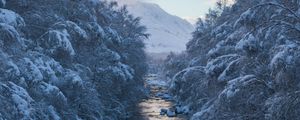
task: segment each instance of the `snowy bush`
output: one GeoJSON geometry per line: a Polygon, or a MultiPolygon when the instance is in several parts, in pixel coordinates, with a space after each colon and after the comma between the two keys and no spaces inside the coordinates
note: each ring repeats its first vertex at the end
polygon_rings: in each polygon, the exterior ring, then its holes
{"type": "Polygon", "coordinates": [[[67,30],[69,34],[72,39],[71,43],[73,41],[80,42],[84,41],[88,39],[88,36],[85,30],[83,29],[75,23],[71,21],[67,21],[65,22],[61,22],[54,25],[53,29],[65,29],[67,30]]]}
{"type": "Polygon", "coordinates": [[[26,90],[21,87],[18,86],[11,82],[9,82],[8,87],[10,87],[13,94],[11,95],[12,97],[13,102],[15,103],[17,108],[19,112],[19,113],[23,115],[23,118],[21,119],[28,119],[30,117],[31,111],[31,107],[30,103],[34,101],[33,100],[29,95],[26,90]]]}
{"type": "Polygon", "coordinates": [[[258,23],[258,20],[256,16],[255,17],[255,12],[250,9],[248,9],[248,10],[241,14],[240,17],[236,22],[234,26],[236,27],[240,27],[240,25],[252,26],[256,24],[257,21],[258,23]]]}
{"type": "Polygon", "coordinates": [[[17,63],[19,64],[18,66],[20,67],[22,76],[24,76],[24,77],[28,82],[29,83],[34,84],[32,83],[36,83],[43,80],[43,75],[39,69],[31,60],[27,58],[24,58],[20,60],[21,61],[17,63]]]}
{"type": "Polygon", "coordinates": [[[298,100],[299,95],[299,91],[293,91],[295,92],[283,93],[277,93],[268,99],[265,104],[266,113],[264,117],[267,120],[274,120],[291,119],[299,119],[299,114],[298,116],[299,110],[299,98],[298,100]]]}
{"type": "Polygon", "coordinates": [[[251,75],[247,75],[247,76],[236,78],[238,79],[231,80],[225,88],[219,95],[217,99],[212,103],[208,103],[202,107],[201,111],[193,115],[192,119],[195,120],[205,119],[209,120],[218,119],[231,119],[235,120],[244,119],[260,119],[264,117],[264,113],[260,112],[264,107],[264,102],[268,97],[271,93],[267,87],[266,87],[264,82],[256,79],[255,76],[251,75]]]}
{"type": "Polygon", "coordinates": [[[16,64],[9,58],[9,56],[2,51],[0,49],[0,63],[1,67],[0,70],[0,74],[2,75],[0,80],[5,81],[13,79],[21,74],[20,70],[16,64]]]}
{"type": "Polygon", "coordinates": [[[5,9],[1,9],[0,7],[0,23],[5,23],[12,26],[17,27],[25,26],[25,23],[22,17],[16,13],[12,11],[5,9]]]}
{"type": "Polygon", "coordinates": [[[75,51],[72,45],[70,36],[67,30],[65,29],[61,29],[63,30],[50,30],[48,33],[48,37],[41,41],[42,46],[43,46],[48,50],[50,54],[55,54],[53,55],[60,54],[63,56],[58,56],[63,58],[65,56],[71,56],[75,55],[75,51]]]}
{"type": "Polygon", "coordinates": [[[1,95],[1,100],[0,104],[4,105],[3,106],[1,110],[0,110],[3,116],[2,119],[30,119],[31,117],[32,111],[31,113],[32,109],[31,102],[32,104],[33,100],[29,95],[26,90],[21,87],[17,85],[12,82],[7,82],[9,83],[3,84],[1,83],[0,87],[1,95]],[[5,98],[5,99],[3,98],[4,96],[5,98]]]}
{"type": "Polygon", "coordinates": [[[226,53],[231,51],[234,52],[234,46],[230,46],[224,45],[220,46],[222,45],[219,46],[219,44],[217,47],[210,50],[207,55],[209,58],[215,58],[226,54],[226,53]]]}
{"type": "Polygon", "coordinates": [[[298,89],[299,87],[298,77],[299,71],[299,58],[300,60],[299,46],[295,45],[284,45],[279,47],[280,51],[274,55],[270,62],[270,66],[272,71],[272,77],[275,81],[277,89],[288,88],[288,89],[297,87],[298,89]]]}
{"type": "Polygon", "coordinates": [[[0,37],[1,35],[0,42],[0,46],[4,51],[9,53],[12,54],[16,54],[20,52],[24,46],[24,41],[20,36],[20,35],[16,29],[12,26],[9,25],[5,23],[0,23],[0,37]]]}
{"type": "Polygon", "coordinates": [[[247,35],[246,37],[239,41],[235,47],[238,50],[242,50],[248,54],[250,54],[250,55],[255,53],[259,51],[259,44],[257,38],[256,38],[251,34],[247,35]]]}
{"type": "Polygon", "coordinates": [[[214,83],[217,83],[213,81],[206,76],[205,72],[205,68],[201,66],[194,66],[196,67],[191,67],[177,73],[174,77],[172,83],[171,81],[170,91],[180,103],[182,103],[187,106],[193,111],[195,111],[199,109],[198,107],[200,107],[204,105],[209,99],[210,98],[215,95],[215,94],[219,89],[219,87],[214,83]]]}
{"type": "Polygon", "coordinates": [[[100,38],[98,37],[103,38],[106,36],[106,32],[105,34],[104,30],[99,24],[92,22],[93,23],[89,23],[86,27],[88,27],[85,29],[88,29],[90,34],[92,35],[90,36],[92,36],[99,39],[100,38]]]}
{"type": "Polygon", "coordinates": [[[238,59],[233,61],[229,63],[225,70],[222,72],[218,78],[218,81],[222,82],[223,81],[227,81],[231,80],[240,76],[240,72],[239,74],[240,71],[237,70],[240,69],[241,63],[240,63],[242,58],[240,58],[238,59]]]}
{"type": "Polygon", "coordinates": [[[210,76],[214,76],[218,77],[226,68],[228,65],[229,64],[233,61],[239,58],[239,55],[235,54],[229,54],[231,55],[227,55],[221,56],[217,58],[212,60],[207,64],[206,69],[206,74],[210,76]]]}

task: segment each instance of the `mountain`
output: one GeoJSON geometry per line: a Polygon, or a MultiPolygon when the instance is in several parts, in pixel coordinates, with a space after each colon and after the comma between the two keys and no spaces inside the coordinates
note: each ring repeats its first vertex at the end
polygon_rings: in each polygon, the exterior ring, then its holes
{"type": "Polygon", "coordinates": [[[180,52],[184,50],[185,50],[185,46],[188,41],[191,37],[191,33],[194,29],[193,25],[181,18],[173,15],[171,15],[162,9],[159,5],[152,3],[145,2],[136,0],[118,0],[117,2],[122,5],[127,5],[127,7],[130,13],[136,16],[138,16],[142,18],[141,22],[144,25],[148,28],[148,31],[151,35],[149,39],[150,40],[145,41],[147,47],[146,50],[148,52],[160,53],[161,52],[169,52],[171,51],[176,52],[180,52]]]}

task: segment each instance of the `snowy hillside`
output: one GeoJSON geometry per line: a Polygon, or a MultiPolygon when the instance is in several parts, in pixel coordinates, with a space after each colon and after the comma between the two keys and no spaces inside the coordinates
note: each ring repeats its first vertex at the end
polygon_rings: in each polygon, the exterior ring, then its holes
{"type": "Polygon", "coordinates": [[[141,23],[147,27],[148,28],[148,32],[151,34],[150,39],[146,41],[147,48],[146,52],[153,52],[157,53],[164,52],[171,52],[169,51],[179,52],[185,50],[185,46],[188,41],[191,37],[191,33],[194,29],[194,28],[190,23],[183,19],[176,16],[170,15],[170,14],[166,12],[157,5],[152,3],[148,3],[140,1],[134,0],[118,0],[119,4],[124,5],[126,4],[128,9],[132,14],[136,16],[140,16],[142,18],[141,23]]]}

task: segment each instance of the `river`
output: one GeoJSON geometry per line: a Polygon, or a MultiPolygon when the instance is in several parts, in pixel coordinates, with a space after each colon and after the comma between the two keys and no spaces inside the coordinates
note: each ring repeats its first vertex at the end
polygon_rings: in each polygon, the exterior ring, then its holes
{"type": "Polygon", "coordinates": [[[172,108],[173,105],[174,107],[174,101],[169,99],[165,99],[171,97],[167,92],[167,86],[166,82],[161,80],[155,75],[149,75],[146,80],[146,85],[150,90],[149,96],[146,98],[140,101],[138,105],[136,107],[136,112],[133,113],[133,117],[127,120],[186,120],[184,117],[184,115],[177,115],[173,117],[169,117],[166,115],[160,115],[161,109],[167,109],[172,108]]]}

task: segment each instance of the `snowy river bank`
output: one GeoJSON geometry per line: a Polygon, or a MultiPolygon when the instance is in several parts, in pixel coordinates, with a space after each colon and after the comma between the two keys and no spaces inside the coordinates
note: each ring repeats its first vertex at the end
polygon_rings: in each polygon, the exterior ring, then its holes
{"type": "MultiPolygon", "coordinates": [[[[133,113],[133,117],[127,120],[186,120],[184,115],[183,114],[179,114],[176,110],[175,103],[172,97],[167,92],[167,84],[165,81],[159,80],[157,76],[155,75],[151,75],[147,77],[146,81],[146,85],[149,89],[149,93],[148,97],[140,101],[138,105],[135,107],[137,107],[135,112],[133,113]]],[[[186,111],[182,111],[182,113],[184,112],[186,111]]]]}

